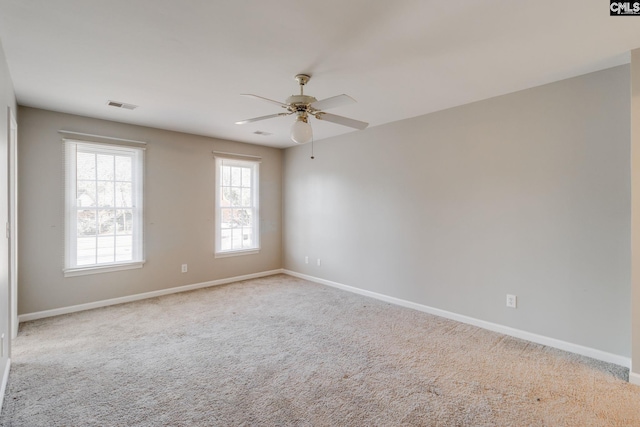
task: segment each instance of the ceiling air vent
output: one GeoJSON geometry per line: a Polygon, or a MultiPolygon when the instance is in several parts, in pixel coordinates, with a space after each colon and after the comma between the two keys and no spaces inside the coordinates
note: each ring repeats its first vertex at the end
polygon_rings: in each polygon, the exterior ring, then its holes
{"type": "Polygon", "coordinates": [[[256,131],[252,133],[255,133],[253,134],[264,136],[268,136],[273,134],[268,132],[262,131],[256,131]]]}
{"type": "Polygon", "coordinates": [[[114,101],[109,100],[107,103],[108,106],[116,107],[117,108],[121,108],[125,109],[132,110],[136,109],[139,106],[131,104],[130,104],[114,101]]]}

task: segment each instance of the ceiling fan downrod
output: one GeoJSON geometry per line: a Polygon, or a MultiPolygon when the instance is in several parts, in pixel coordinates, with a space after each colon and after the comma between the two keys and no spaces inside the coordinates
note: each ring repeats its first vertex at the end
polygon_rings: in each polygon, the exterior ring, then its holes
{"type": "Polygon", "coordinates": [[[303,92],[303,88],[310,79],[312,77],[309,75],[303,74],[299,74],[295,76],[295,78],[298,82],[300,87],[300,95],[304,95],[303,92]]]}

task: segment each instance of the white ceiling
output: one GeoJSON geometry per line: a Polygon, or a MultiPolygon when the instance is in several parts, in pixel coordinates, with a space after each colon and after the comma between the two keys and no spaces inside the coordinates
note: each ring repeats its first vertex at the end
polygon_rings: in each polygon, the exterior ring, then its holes
{"type": "MultiPolygon", "coordinates": [[[[470,0],[454,2],[439,0],[130,0],[0,0],[0,33],[19,104],[111,120],[277,147],[294,146],[288,136],[294,116],[235,126],[234,121],[283,111],[279,107],[238,95],[251,93],[280,101],[297,92],[296,73],[313,75],[304,92],[321,99],[346,92],[359,103],[332,109],[332,113],[380,125],[610,67],[629,62],[629,50],[640,47],[640,16],[610,17],[606,0],[470,0]],[[106,106],[108,99],[140,106],[132,111],[106,106]],[[274,134],[266,137],[253,134],[257,130],[274,134]]],[[[316,140],[355,130],[335,124],[312,120],[316,140]]]]}

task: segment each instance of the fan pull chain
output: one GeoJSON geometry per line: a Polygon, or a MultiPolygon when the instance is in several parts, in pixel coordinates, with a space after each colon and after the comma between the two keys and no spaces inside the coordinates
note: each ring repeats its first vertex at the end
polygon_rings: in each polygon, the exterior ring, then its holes
{"type": "Polygon", "coordinates": [[[315,158],[314,155],[314,140],[312,135],[311,146],[311,159],[313,160],[315,158]]]}

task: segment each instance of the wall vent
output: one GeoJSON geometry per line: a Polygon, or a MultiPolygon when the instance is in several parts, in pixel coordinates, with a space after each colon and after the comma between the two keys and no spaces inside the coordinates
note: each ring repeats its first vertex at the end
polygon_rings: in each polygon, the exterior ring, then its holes
{"type": "Polygon", "coordinates": [[[131,104],[130,104],[114,101],[109,100],[107,103],[108,106],[112,106],[113,107],[126,109],[133,110],[137,108],[139,106],[131,104]]]}

